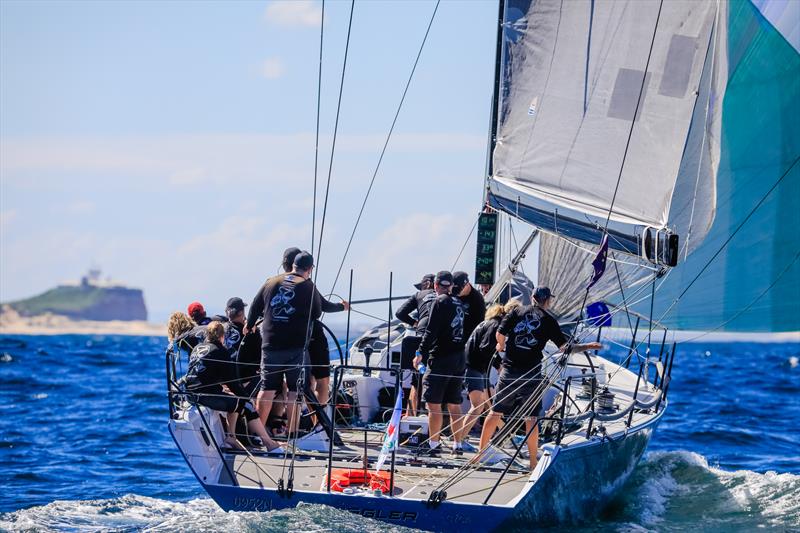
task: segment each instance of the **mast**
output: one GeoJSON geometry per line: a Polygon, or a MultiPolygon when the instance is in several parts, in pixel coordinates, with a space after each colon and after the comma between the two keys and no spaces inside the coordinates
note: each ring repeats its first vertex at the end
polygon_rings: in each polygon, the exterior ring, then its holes
{"type": "Polygon", "coordinates": [[[488,141],[486,172],[484,192],[484,206],[488,200],[488,180],[493,172],[493,166],[492,157],[497,138],[497,133],[499,117],[499,101],[501,77],[501,72],[503,52],[503,33],[505,18],[505,0],[499,0],[498,5],[498,15],[496,45],[495,62],[494,81],[491,108],[488,141]]]}

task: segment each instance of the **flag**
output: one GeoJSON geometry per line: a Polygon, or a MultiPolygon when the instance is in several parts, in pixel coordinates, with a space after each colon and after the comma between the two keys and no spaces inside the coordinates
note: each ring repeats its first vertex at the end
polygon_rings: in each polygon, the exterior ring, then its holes
{"type": "Polygon", "coordinates": [[[590,283],[586,290],[591,288],[602,276],[605,270],[608,251],[608,234],[606,233],[603,237],[597,254],[592,263],[594,270],[590,283]]]}
{"type": "Polygon", "coordinates": [[[386,433],[380,454],[376,466],[376,472],[380,470],[389,454],[397,448],[399,429],[402,412],[402,397],[403,399],[402,387],[400,387],[397,396],[391,419],[386,429],[386,433]]]}

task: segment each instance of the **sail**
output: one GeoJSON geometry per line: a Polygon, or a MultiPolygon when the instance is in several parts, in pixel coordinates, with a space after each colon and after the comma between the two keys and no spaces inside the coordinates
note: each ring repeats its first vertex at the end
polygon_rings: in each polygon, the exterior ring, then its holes
{"type": "Polygon", "coordinates": [[[710,233],[685,263],[670,271],[657,292],[655,307],[656,318],[665,313],[664,322],[673,327],[692,330],[749,331],[800,331],[800,212],[797,201],[800,197],[800,26],[800,2],[732,0],[728,3],[727,40],[729,78],[722,111],[722,158],[717,175],[716,214],[710,233]],[[685,294],[681,295],[705,266],[704,271],[685,294]]]}
{"type": "Polygon", "coordinates": [[[643,284],[653,277],[653,271],[645,267],[643,262],[622,254],[617,258],[613,252],[608,256],[606,272],[591,288],[585,303],[584,296],[592,271],[591,261],[597,253],[599,246],[570,240],[553,234],[541,233],[539,242],[538,273],[538,285],[549,287],[556,296],[551,305],[551,312],[563,321],[573,320],[580,315],[582,304],[590,304],[594,302],[619,299],[621,304],[623,294],[627,302],[639,299],[643,295],[650,295],[646,287],[642,288],[643,284]]]}
{"type": "Polygon", "coordinates": [[[584,242],[599,243],[608,216],[611,248],[641,254],[643,228],[669,229],[678,226],[687,232],[690,219],[697,221],[697,243],[710,226],[714,210],[713,182],[719,160],[719,109],[726,73],[724,41],[717,30],[717,21],[724,20],[725,2],[685,0],[596,1],[592,0],[511,0],[506,6],[503,59],[496,144],[493,155],[493,173],[489,181],[489,204],[544,229],[584,242]],[[679,208],[671,214],[675,191],[679,208]]]}

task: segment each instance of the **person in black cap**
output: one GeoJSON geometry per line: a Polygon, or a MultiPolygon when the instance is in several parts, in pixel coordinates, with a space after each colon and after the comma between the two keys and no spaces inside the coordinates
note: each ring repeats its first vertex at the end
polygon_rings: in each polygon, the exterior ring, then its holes
{"type": "Polygon", "coordinates": [[[461,411],[463,380],[465,369],[464,347],[466,340],[464,336],[464,309],[460,299],[450,295],[452,284],[452,274],[447,271],[440,271],[435,278],[434,286],[437,296],[430,309],[430,315],[414,363],[415,368],[422,362],[427,364],[427,369],[422,379],[423,385],[422,399],[427,403],[429,414],[429,447],[419,451],[432,455],[438,455],[439,439],[443,421],[442,407],[446,404],[450,415],[454,444],[453,452],[457,454],[461,453],[461,432],[462,420],[461,411]]]}
{"type": "Polygon", "coordinates": [[[227,300],[225,313],[228,320],[225,324],[225,335],[224,344],[231,354],[237,353],[243,337],[243,330],[246,321],[245,312],[246,305],[240,297],[232,297],[227,300]]]}
{"type": "MultiPolygon", "coordinates": [[[[250,307],[246,326],[248,331],[252,330],[257,319],[263,314],[261,326],[262,349],[261,360],[261,383],[257,401],[257,407],[261,424],[265,423],[269,415],[276,392],[281,390],[285,379],[289,392],[286,399],[288,405],[294,406],[301,371],[307,362],[305,351],[307,330],[310,322],[321,315],[321,304],[315,297],[315,291],[311,276],[313,269],[313,257],[307,251],[295,255],[292,272],[270,277],[256,295],[250,307]]],[[[294,428],[292,423],[297,417],[294,409],[289,409],[289,427],[294,428]]]]}
{"type": "MultiPolygon", "coordinates": [[[[301,368],[311,363],[318,374],[327,370],[327,378],[330,374],[327,343],[320,355],[313,346],[314,324],[323,312],[333,312],[345,310],[350,305],[346,301],[339,304],[332,303],[322,297],[311,279],[313,268],[313,258],[310,253],[290,248],[284,254],[284,268],[290,258],[293,270],[268,279],[252,301],[245,331],[251,331],[259,317],[264,317],[261,327],[262,346],[261,367],[261,390],[258,396],[258,409],[262,421],[266,421],[272,406],[272,401],[277,391],[281,390],[284,377],[288,387],[287,404],[293,404],[297,391],[297,384],[301,368]],[[316,365],[304,351],[309,323],[312,328],[312,339],[309,344],[309,349],[315,352],[315,359],[321,355],[325,359],[316,365]]],[[[294,412],[289,410],[289,429],[293,428],[294,412]]],[[[324,341],[321,325],[317,334],[324,341]]],[[[327,387],[325,387],[325,401],[327,401],[327,387]]]]}
{"type": "MultiPolygon", "coordinates": [[[[324,405],[328,403],[330,386],[330,352],[321,321],[315,319],[313,322],[310,343],[308,348],[311,368],[310,372],[311,376],[309,384],[320,404],[324,405]]],[[[349,308],[349,302],[345,301],[338,303],[331,302],[321,295],[315,285],[315,298],[319,299],[323,313],[331,313],[344,311],[349,308]]],[[[290,272],[295,258],[301,251],[296,247],[290,247],[284,251],[283,262],[282,266],[286,272],[290,272]]]]}
{"type": "MultiPolygon", "coordinates": [[[[437,295],[434,289],[434,274],[426,274],[419,283],[413,285],[418,291],[402,304],[395,315],[399,320],[416,329],[419,336],[424,331],[428,321],[431,306],[437,295]]],[[[418,404],[418,392],[421,387],[421,380],[419,372],[415,368],[413,372],[411,388],[408,398],[408,411],[411,416],[416,416],[418,404]]],[[[415,338],[418,347],[421,336],[415,338]]]]}
{"type": "Polygon", "coordinates": [[[453,286],[452,293],[458,296],[465,306],[464,334],[466,338],[470,337],[472,333],[479,324],[484,321],[486,310],[486,306],[485,301],[481,293],[473,287],[469,281],[468,274],[462,271],[453,272],[453,286]]]}
{"type": "Polygon", "coordinates": [[[247,336],[244,331],[246,323],[245,304],[241,298],[233,297],[227,300],[225,313],[229,321],[224,324],[225,331],[224,345],[229,352],[237,373],[237,381],[244,389],[247,396],[252,396],[258,384],[260,375],[261,341],[258,331],[248,332],[247,336]]]}
{"type": "Polygon", "coordinates": [[[544,392],[541,377],[542,351],[548,341],[553,342],[561,352],[567,354],[573,351],[582,351],[603,348],[599,342],[568,345],[568,339],[562,332],[556,319],[547,311],[554,297],[549,288],[540,286],[534,293],[534,304],[517,307],[509,312],[501,321],[496,333],[497,351],[503,353],[502,363],[492,407],[483,427],[480,442],[481,451],[486,448],[503,415],[509,415],[525,402],[533,397],[536,403],[527,410],[526,431],[530,432],[527,443],[529,452],[531,469],[535,468],[537,461],[538,439],[537,414],[539,413],[544,392]]]}
{"type": "Polygon", "coordinates": [[[434,288],[434,274],[428,274],[422,277],[422,281],[413,285],[419,290],[401,305],[395,315],[399,320],[415,328],[419,331],[424,331],[428,318],[431,304],[436,298],[434,288]],[[416,311],[416,316],[411,315],[416,311]]]}

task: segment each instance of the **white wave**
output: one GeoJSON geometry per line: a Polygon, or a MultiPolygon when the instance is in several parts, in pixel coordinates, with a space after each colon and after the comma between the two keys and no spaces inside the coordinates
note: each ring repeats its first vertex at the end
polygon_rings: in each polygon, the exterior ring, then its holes
{"type": "Polygon", "coordinates": [[[687,451],[668,452],[651,452],[642,464],[635,497],[627,499],[628,505],[635,508],[640,524],[644,526],[653,526],[661,522],[671,523],[678,521],[689,523],[700,523],[707,519],[732,525],[800,526],[800,476],[794,474],[770,472],[760,473],[747,470],[729,471],[710,466],[705,458],[696,453],[687,451]]]}
{"type": "Polygon", "coordinates": [[[252,512],[244,513],[224,512],[210,498],[196,499],[186,502],[176,502],[130,494],[118,498],[80,501],[56,501],[49,504],[0,515],[0,531],[69,531],[96,532],[112,530],[139,530],[156,533],[206,531],[245,532],[249,531],[280,532],[291,530],[307,533],[336,531],[349,532],[378,531],[383,532],[408,531],[325,506],[300,504],[297,508],[263,513],[252,512]]]}

